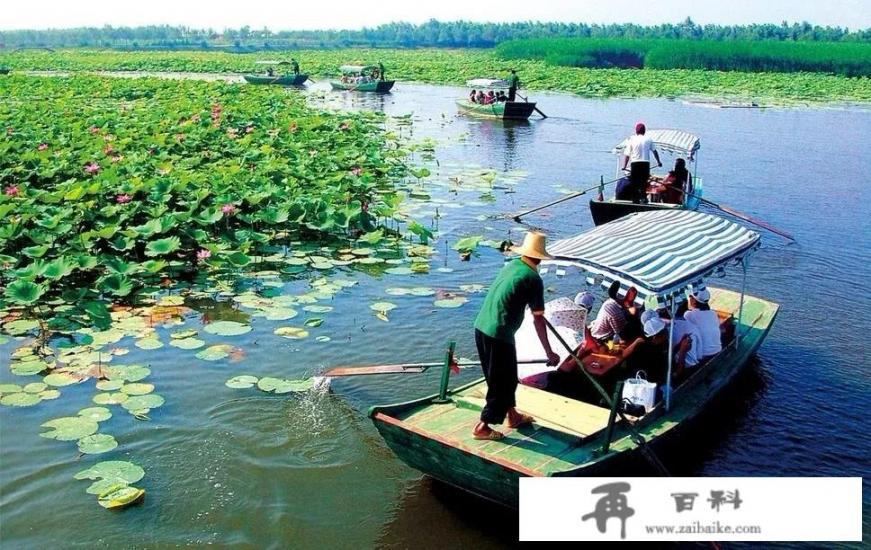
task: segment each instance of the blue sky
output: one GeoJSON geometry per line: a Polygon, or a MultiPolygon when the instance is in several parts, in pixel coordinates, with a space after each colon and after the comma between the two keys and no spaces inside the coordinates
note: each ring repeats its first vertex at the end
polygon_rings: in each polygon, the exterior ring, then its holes
{"type": "Polygon", "coordinates": [[[806,20],[815,24],[848,27],[852,29],[871,27],[871,0],[730,0],[726,1],[684,0],[631,1],[627,0],[500,0],[495,2],[480,0],[318,0],[146,0],[38,0],[34,2],[5,0],[0,17],[0,29],[55,28],[81,26],[167,24],[220,29],[248,25],[254,28],[268,27],[273,30],[295,29],[356,28],[394,21],[422,22],[431,18],[447,21],[460,19],[497,22],[530,20],[599,23],[631,22],[644,25],[679,21],[690,15],[697,23],[733,24],[794,22],[806,20]]]}

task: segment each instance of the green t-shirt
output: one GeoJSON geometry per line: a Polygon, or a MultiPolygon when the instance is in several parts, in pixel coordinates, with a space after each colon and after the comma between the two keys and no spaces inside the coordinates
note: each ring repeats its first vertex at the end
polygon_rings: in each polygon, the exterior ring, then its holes
{"type": "Polygon", "coordinates": [[[515,334],[522,324],[527,304],[533,311],[544,311],[543,282],[537,271],[518,258],[506,264],[499,273],[490,288],[475,321],[475,328],[490,337],[513,343],[515,334]]]}
{"type": "Polygon", "coordinates": [[[509,87],[519,87],[519,78],[517,75],[513,74],[508,77],[507,81],[509,85],[509,87]]]}

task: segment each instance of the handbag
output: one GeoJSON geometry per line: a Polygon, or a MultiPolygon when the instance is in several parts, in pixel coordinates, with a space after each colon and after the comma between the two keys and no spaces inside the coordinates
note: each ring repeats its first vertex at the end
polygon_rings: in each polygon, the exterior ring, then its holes
{"type": "Polygon", "coordinates": [[[635,405],[642,406],[647,413],[654,407],[657,384],[646,380],[646,374],[642,371],[637,371],[635,378],[630,378],[625,381],[622,393],[622,398],[635,405]]]}

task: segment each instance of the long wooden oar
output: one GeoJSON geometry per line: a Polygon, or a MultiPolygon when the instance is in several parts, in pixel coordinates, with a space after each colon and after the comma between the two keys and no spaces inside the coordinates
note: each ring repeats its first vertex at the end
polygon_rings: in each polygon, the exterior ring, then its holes
{"type": "MultiPolygon", "coordinates": [[[[327,378],[384,374],[402,374],[421,373],[433,367],[443,366],[445,362],[431,362],[377,365],[336,367],[329,370],[319,376],[327,378]]],[[[455,362],[456,366],[476,366],[481,364],[477,361],[467,360],[455,362]]],[[[518,361],[518,364],[527,364],[546,363],[548,359],[536,359],[534,360],[528,360],[518,361]]]]}
{"type": "Polygon", "coordinates": [[[619,180],[620,178],[617,179],[597,184],[589,188],[576,192],[574,192],[561,198],[543,205],[524,211],[516,213],[509,213],[504,215],[505,218],[512,219],[519,223],[521,218],[527,215],[555,205],[578,197],[597,189],[601,186],[612,184],[619,180]]]}
{"type": "MultiPolygon", "coordinates": [[[[544,113],[536,106],[535,105],[534,110],[543,117],[541,118],[548,118],[548,116],[544,113]]],[[[526,102],[529,103],[528,98],[523,96],[518,93],[514,92],[526,102]]]]}

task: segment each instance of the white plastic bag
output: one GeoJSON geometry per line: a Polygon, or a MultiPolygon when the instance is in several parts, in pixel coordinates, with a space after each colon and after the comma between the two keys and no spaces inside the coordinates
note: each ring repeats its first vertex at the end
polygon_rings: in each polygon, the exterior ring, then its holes
{"type": "Polygon", "coordinates": [[[648,413],[653,407],[655,402],[657,384],[647,380],[642,376],[644,371],[639,371],[634,378],[630,378],[625,381],[622,394],[622,398],[627,400],[633,404],[643,406],[648,413]]]}

